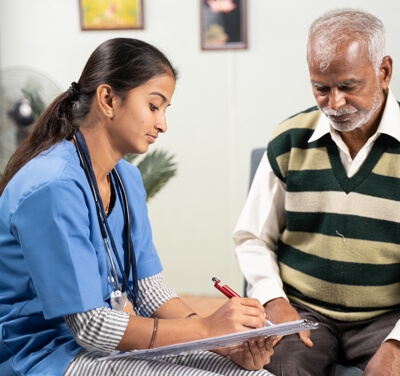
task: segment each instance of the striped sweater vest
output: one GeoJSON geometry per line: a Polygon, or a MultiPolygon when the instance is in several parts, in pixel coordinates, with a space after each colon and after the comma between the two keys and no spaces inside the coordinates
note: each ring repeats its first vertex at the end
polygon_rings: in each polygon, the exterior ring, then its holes
{"type": "Polygon", "coordinates": [[[348,178],[340,159],[337,147],[329,134],[314,142],[308,143],[322,113],[314,107],[283,122],[275,130],[267,149],[269,161],[276,176],[286,184],[285,210],[286,214],[286,227],[280,236],[277,248],[280,270],[285,290],[289,298],[299,302],[331,318],[343,321],[356,321],[372,318],[389,311],[400,308],[400,143],[388,135],[380,135],[359,171],[353,177],[348,178]]]}

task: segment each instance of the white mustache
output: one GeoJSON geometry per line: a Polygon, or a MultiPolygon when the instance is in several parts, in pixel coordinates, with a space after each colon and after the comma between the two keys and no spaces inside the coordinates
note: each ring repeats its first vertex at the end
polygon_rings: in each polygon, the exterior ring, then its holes
{"type": "Polygon", "coordinates": [[[323,111],[325,115],[329,116],[333,116],[337,117],[345,115],[349,115],[354,113],[358,111],[357,110],[356,108],[344,109],[333,110],[331,109],[324,109],[323,107],[322,111],[323,111]]]}

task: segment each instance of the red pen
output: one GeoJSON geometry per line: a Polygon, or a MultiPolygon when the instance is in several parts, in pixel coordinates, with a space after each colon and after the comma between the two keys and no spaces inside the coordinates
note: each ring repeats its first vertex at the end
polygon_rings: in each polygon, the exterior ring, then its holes
{"type": "Polygon", "coordinates": [[[229,298],[236,297],[240,297],[240,295],[238,294],[229,287],[227,285],[221,286],[220,285],[219,286],[220,280],[215,277],[213,277],[212,280],[214,282],[214,286],[220,291],[227,297],[229,298]]]}
{"type": "MultiPolygon", "coordinates": [[[[214,283],[214,287],[215,287],[220,291],[227,297],[230,299],[230,298],[235,297],[240,297],[240,295],[238,294],[228,286],[227,285],[221,286],[219,285],[220,281],[220,280],[215,277],[213,277],[212,280],[214,283]]],[[[266,319],[266,320],[269,325],[273,325],[273,324],[270,320],[266,319]]]]}

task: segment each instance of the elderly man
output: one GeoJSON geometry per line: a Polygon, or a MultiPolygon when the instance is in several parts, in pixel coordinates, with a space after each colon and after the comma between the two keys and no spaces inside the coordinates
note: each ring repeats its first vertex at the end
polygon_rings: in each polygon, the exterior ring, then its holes
{"type": "Polygon", "coordinates": [[[392,59],[384,52],[384,28],[380,21],[368,13],[347,9],[331,11],[317,20],[310,27],[307,49],[307,58],[312,88],[317,105],[283,122],[276,128],[255,176],[248,198],[234,233],[237,257],[248,284],[248,294],[262,302],[270,321],[278,323],[305,318],[321,323],[318,330],[285,337],[276,344],[275,352],[268,369],[277,375],[333,375],[337,363],[347,363],[366,370],[364,375],[400,375],[400,323],[395,325],[400,318],[400,112],[398,104],[389,88],[392,71],[392,59]]]}

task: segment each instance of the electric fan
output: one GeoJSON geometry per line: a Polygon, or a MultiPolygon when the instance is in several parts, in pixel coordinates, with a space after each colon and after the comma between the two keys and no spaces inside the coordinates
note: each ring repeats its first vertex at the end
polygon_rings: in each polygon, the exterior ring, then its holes
{"type": "Polygon", "coordinates": [[[25,67],[12,67],[8,68],[0,69],[0,176],[9,158],[19,144],[26,136],[32,128],[34,123],[43,111],[61,91],[46,75],[34,69],[25,67]]]}

